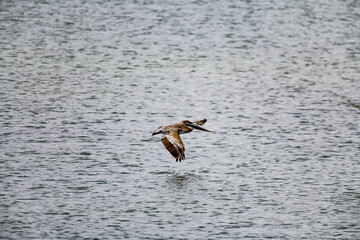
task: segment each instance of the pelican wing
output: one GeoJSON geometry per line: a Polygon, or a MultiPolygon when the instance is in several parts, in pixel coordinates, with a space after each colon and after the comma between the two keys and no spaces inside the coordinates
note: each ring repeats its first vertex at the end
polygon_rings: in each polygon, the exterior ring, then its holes
{"type": "Polygon", "coordinates": [[[201,125],[205,124],[207,120],[206,117],[205,119],[198,121],[194,122],[195,124],[200,126],[201,125]]]}
{"type": "Polygon", "coordinates": [[[169,151],[172,156],[176,158],[176,161],[180,161],[185,159],[185,155],[184,150],[185,152],[185,147],[181,140],[181,139],[178,132],[176,131],[170,131],[172,132],[167,132],[163,134],[163,136],[161,140],[166,149],[169,151]]]}

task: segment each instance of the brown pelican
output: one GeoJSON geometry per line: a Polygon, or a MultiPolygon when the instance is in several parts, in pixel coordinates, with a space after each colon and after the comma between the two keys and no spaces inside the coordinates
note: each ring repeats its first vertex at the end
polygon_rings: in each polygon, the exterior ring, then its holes
{"type": "Polygon", "coordinates": [[[153,135],[162,133],[163,135],[161,139],[162,143],[172,156],[176,158],[176,162],[180,161],[185,159],[185,147],[180,137],[180,134],[187,133],[191,132],[194,129],[196,129],[204,131],[211,132],[211,131],[201,127],[198,125],[203,125],[208,119],[204,119],[199,121],[193,122],[186,120],[180,122],[165,126],[161,126],[156,129],[152,134],[153,135]]]}

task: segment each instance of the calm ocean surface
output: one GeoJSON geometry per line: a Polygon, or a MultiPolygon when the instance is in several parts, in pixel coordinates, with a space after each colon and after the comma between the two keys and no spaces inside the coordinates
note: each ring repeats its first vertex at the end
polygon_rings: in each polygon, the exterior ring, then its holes
{"type": "Polygon", "coordinates": [[[33,1],[0,1],[0,239],[7,239],[306,239],[360,239],[360,0],[293,1],[289,0],[269,1],[234,0],[216,1],[96,1],[33,1]],[[186,147],[186,160],[178,164],[160,142],[161,135],[150,136],[157,127],[187,119],[198,120],[208,118],[205,127],[214,132],[194,131],[181,137],[186,147]]]}

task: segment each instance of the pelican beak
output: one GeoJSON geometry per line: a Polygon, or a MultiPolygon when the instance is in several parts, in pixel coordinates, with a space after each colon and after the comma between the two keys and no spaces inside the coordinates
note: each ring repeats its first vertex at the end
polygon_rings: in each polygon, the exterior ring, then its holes
{"type": "Polygon", "coordinates": [[[211,132],[211,131],[201,127],[191,122],[192,123],[186,124],[189,126],[194,128],[195,129],[201,130],[204,131],[211,132]]]}

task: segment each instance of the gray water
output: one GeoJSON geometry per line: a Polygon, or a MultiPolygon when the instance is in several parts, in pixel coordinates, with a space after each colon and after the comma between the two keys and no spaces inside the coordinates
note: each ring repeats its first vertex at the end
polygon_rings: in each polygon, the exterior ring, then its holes
{"type": "Polygon", "coordinates": [[[0,178],[0,237],[4,239],[306,239],[360,239],[360,2],[355,0],[293,1],[289,0],[265,1],[69,1],[0,1],[0,8],[0,178]],[[159,135],[150,136],[157,127],[186,119],[198,120],[208,118],[205,125],[212,133],[197,131],[181,136],[186,148],[186,160],[178,164],[163,146],[159,135]]]}

